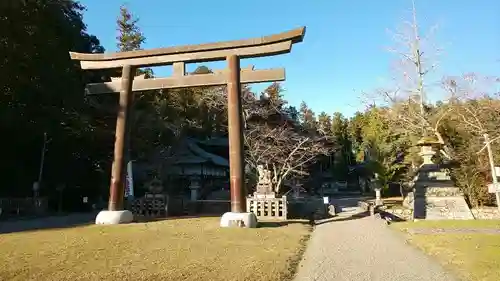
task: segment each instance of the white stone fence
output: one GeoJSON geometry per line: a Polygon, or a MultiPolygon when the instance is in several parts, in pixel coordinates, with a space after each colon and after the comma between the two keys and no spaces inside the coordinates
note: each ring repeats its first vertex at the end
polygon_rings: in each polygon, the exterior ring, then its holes
{"type": "Polygon", "coordinates": [[[487,220],[490,219],[496,220],[500,220],[500,213],[497,207],[480,207],[476,208],[472,208],[471,211],[475,219],[487,220]]]}
{"type": "Polygon", "coordinates": [[[251,212],[255,214],[259,220],[262,219],[268,219],[287,220],[287,200],[286,196],[284,196],[280,198],[254,198],[256,197],[247,198],[247,212],[251,212]]]}

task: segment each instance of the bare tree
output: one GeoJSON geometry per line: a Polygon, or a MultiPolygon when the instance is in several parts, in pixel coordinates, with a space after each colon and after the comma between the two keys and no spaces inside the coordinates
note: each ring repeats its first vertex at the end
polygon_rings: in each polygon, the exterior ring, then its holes
{"type": "MultiPolygon", "coordinates": [[[[492,180],[496,188],[498,188],[497,176],[495,170],[495,162],[493,156],[493,150],[491,144],[500,139],[499,129],[500,102],[495,96],[495,89],[496,79],[488,77],[481,77],[473,73],[469,73],[460,78],[450,78],[445,82],[446,87],[453,97],[452,105],[460,126],[467,132],[479,141],[483,141],[484,146],[477,151],[477,155],[481,153],[486,149],[488,158],[492,180]]],[[[496,196],[497,204],[500,210],[500,201],[499,194],[497,191],[496,196]]]]}
{"type": "Polygon", "coordinates": [[[454,159],[460,160],[460,165],[452,169],[451,170],[453,176],[463,192],[467,197],[472,206],[477,207],[491,200],[491,196],[485,188],[487,184],[487,175],[490,174],[490,165],[488,159],[488,157],[483,154],[476,154],[480,149],[484,145],[480,139],[476,138],[473,138],[464,145],[459,145],[458,149],[455,150],[453,155],[454,159]]]}
{"type": "MultiPolygon", "coordinates": [[[[289,116],[285,107],[286,102],[280,98],[271,98],[264,93],[259,98],[251,92],[249,87],[242,86],[242,100],[244,127],[245,161],[249,168],[255,172],[258,165],[265,165],[272,173],[272,180],[274,191],[278,194],[285,180],[292,175],[307,175],[308,166],[317,160],[319,156],[329,154],[333,148],[328,136],[321,136],[310,131],[305,130],[293,122],[289,116]]],[[[225,88],[219,87],[206,92],[203,96],[203,102],[211,107],[226,111],[227,103],[225,88]]]]}
{"type": "Polygon", "coordinates": [[[328,155],[332,148],[328,143],[326,138],[313,135],[307,132],[299,132],[294,128],[288,125],[270,125],[262,122],[252,123],[245,131],[244,141],[246,146],[246,162],[252,169],[256,169],[257,165],[263,164],[269,168],[272,172],[272,181],[275,193],[279,193],[285,179],[293,175],[303,176],[308,174],[308,166],[316,160],[322,155],[328,155]]]}
{"type": "MultiPolygon", "coordinates": [[[[427,104],[427,89],[434,85],[430,76],[439,65],[438,58],[442,52],[442,49],[434,45],[432,39],[437,30],[437,26],[433,26],[425,37],[421,35],[414,1],[412,0],[411,19],[403,21],[402,26],[394,31],[389,31],[394,45],[387,50],[396,56],[393,67],[394,75],[393,79],[394,86],[390,89],[380,89],[375,91],[375,95],[364,93],[365,100],[370,106],[379,102],[387,106],[388,111],[383,111],[394,127],[398,128],[400,132],[417,138],[427,135],[435,135],[439,142],[445,144],[439,129],[440,123],[449,110],[444,107],[432,111],[427,104]]],[[[448,156],[447,152],[443,151],[444,156],[448,156]]]]}

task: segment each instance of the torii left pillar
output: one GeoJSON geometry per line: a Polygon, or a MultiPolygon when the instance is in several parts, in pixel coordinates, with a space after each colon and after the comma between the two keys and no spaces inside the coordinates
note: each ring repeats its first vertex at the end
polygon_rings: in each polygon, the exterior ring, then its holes
{"type": "Polygon", "coordinates": [[[230,172],[231,212],[224,213],[220,222],[220,227],[242,227],[255,228],[257,225],[257,219],[254,213],[246,212],[246,205],[244,171],[243,123],[242,116],[242,105],[240,73],[240,58],[235,55],[231,55],[226,58],[228,64],[227,79],[228,113],[229,154],[230,172]]]}
{"type": "Polygon", "coordinates": [[[108,210],[101,211],[96,218],[96,224],[113,224],[128,223],[133,221],[133,214],[128,210],[124,210],[124,190],[126,167],[125,163],[126,145],[128,137],[129,116],[132,103],[132,88],[135,71],[135,68],[129,65],[124,65],[122,69],[121,89],[120,94],[115,133],[114,158],[112,166],[112,171],[110,187],[110,197],[108,203],[108,210]]]}

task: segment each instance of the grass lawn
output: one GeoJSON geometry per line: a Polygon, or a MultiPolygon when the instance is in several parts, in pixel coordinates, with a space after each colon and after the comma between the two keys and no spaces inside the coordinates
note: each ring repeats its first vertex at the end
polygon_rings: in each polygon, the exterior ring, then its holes
{"type": "Polygon", "coordinates": [[[194,219],[181,219],[123,225],[106,226],[92,225],[72,228],[23,232],[0,235],[0,280],[53,280],[206,280],[286,280],[292,276],[306,243],[310,230],[308,224],[294,223],[278,227],[264,227],[255,229],[219,228],[220,218],[196,218],[194,219]]]}
{"type": "MultiPolygon", "coordinates": [[[[441,262],[444,266],[452,271],[465,280],[476,281],[496,281],[500,279],[500,234],[472,233],[453,234],[449,233],[441,233],[439,234],[408,234],[410,243],[421,249],[441,262]]],[[[412,228],[419,229],[436,228],[447,229],[451,228],[460,229],[489,229],[491,228],[500,229],[500,221],[496,220],[472,220],[470,221],[425,221],[396,223],[392,224],[393,228],[406,232],[412,228]]]]}

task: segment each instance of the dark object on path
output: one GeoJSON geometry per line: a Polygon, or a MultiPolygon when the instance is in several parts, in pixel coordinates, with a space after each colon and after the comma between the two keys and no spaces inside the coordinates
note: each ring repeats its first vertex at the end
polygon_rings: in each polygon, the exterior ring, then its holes
{"type": "Polygon", "coordinates": [[[315,221],[315,212],[311,212],[309,215],[309,223],[311,226],[315,226],[316,222],[315,221]]]}

